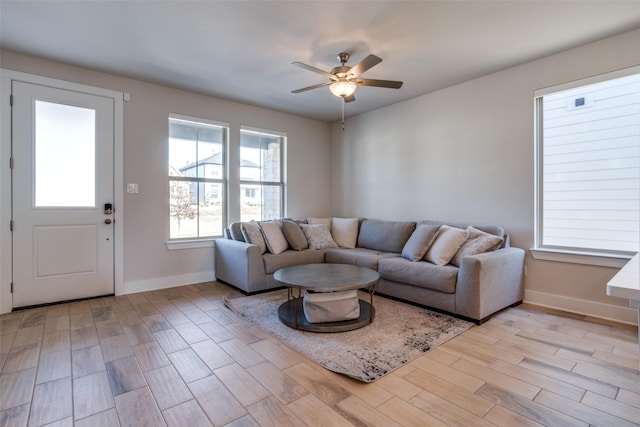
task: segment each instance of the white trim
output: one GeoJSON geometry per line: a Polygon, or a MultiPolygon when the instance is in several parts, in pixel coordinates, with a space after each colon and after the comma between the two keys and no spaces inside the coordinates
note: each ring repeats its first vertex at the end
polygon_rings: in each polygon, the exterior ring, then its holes
{"type": "Polygon", "coordinates": [[[11,170],[9,166],[9,160],[11,153],[11,109],[9,103],[9,97],[11,93],[11,80],[0,74],[0,188],[0,314],[10,312],[12,308],[12,297],[10,289],[12,277],[12,260],[11,256],[12,238],[12,234],[9,227],[11,218],[11,170]]]}
{"type": "Polygon", "coordinates": [[[534,91],[534,97],[538,98],[551,93],[558,92],[578,87],[601,82],[607,80],[623,77],[633,74],[640,73],[640,65],[630,67],[601,74],[573,81],[567,82],[552,86],[538,89],[534,91]]]}
{"type": "Polygon", "coordinates": [[[191,116],[175,113],[169,113],[169,119],[174,119],[182,121],[192,122],[205,124],[214,126],[219,127],[229,128],[230,124],[226,122],[223,122],[204,118],[191,116]]]}
{"type": "Polygon", "coordinates": [[[178,240],[170,241],[166,242],[167,249],[170,250],[193,249],[196,248],[208,248],[214,246],[214,239],[203,239],[201,240],[184,240],[182,241],[178,240]]]}
{"type": "Polygon", "coordinates": [[[240,130],[249,132],[269,135],[282,137],[286,138],[287,137],[287,133],[282,131],[277,131],[268,129],[260,128],[244,125],[240,125],[240,130]]]}
{"type": "Polygon", "coordinates": [[[178,286],[188,285],[207,282],[215,281],[215,274],[213,269],[208,271],[200,272],[174,276],[162,277],[126,282],[123,287],[123,294],[127,294],[150,291],[172,288],[178,286]]]}
{"type": "MultiPolygon", "coordinates": [[[[123,133],[123,92],[85,85],[26,73],[0,68],[0,76],[2,80],[2,98],[6,98],[7,104],[0,99],[4,108],[0,108],[0,121],[3,131],[0,135],[0,156],[3,160],[0,166],[0,204],[3,208],[0,212],[0,221],[4,221],[7,207],[11,206],[10,187],[10,180],[5,183],[8,164],[4,159],[9,157],[11,144],[10,137],[11,118],[8,103],[8,97],[11,92],[11,81],[18,81],[61,89],[81,92],[113,99],[114,105],[114,219],[116,223],[114,241],[114,291],[116,295],[122,295],[124,288],[124,254],[123,245],[124,214],[123,159],[124,146],[123,133]]],[[[0,265],[2,269],[0,276],[0,313],[10,312],[12,308],[12,299],[10,291],[11,275],[11,233],[0,222],[0,265]]]]}
{"type": "Polygon", "coordinates": [[[595,254],[583,252],[575,252],[564,250],[556,250],[545,248],[530,248],[530,252],[533,258],[539,260],[553,261],[560,262],[600,266],[621,268],[631,259],[632,255],[599,254],[595,254]]]}
{"type": "Polygon", "coordinates": [[[631,325],[638,325],[638,317],[637,310],[627,307],[579,299],[553,294],[535,291],[525,290],[524,297],[524,302],[540,306],[592,317],[609,320],[631,325]]]}

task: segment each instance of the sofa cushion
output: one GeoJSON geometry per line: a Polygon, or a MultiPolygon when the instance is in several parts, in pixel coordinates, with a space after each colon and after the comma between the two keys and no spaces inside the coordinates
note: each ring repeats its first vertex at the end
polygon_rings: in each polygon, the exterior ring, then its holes
{"type": "Polygon", "coordinates": [[[308,242],[310,249],[321,249],[333,247],[338,247],[333,239],[327,226],[323,224],[299,224],[308,242]]]}
{"type": "Polygon", "coordinates": [[[266,253],[262,256],[264,264],[265,273],[272,274],[279,269],[292,266],[307,264],[324,263],[324,252],[319,250],[306,249],[301,251],[291,250],[287,250],[279,254],[266,253]]]}
{"type": "Polygon", "coordinates": [[[452,265],[460,266],[461,259],[467,256],[474,255],[494,250],[501,246],[504,240],[504,239],[495,235],[484,232],[471,226],[467,227],[469,233],[469,237],[462,246],[456,253],[451,261],[452,265]]]}
{"type": "Polygon", "coordinates": [[[358,247],[376,250],[383,252],[391,252],[399,254],[415,229],[417,223],[413,222],[400,222],[369,219],[365,219],[361,225],[357,245],[358,247]]]}
{"type": "Polygon", "coordinates": [[[425,260],[437,265],[442,266],[448,264],[456,253],[468,238],[469,233],[466,229],[462,229],[446,225],[442,225],[439,230],[438,234],[435,241],[424,257],[425,260]]]}
{"type": "Polygon", "coordinates": [[[306,238],[298,223],[292,220],[286,219],[282,221],[282,230],[284,235],[292,249],[300,251],[308,248],[308,243],[306,238]]]}
{"type": "Polygon", "coordinates": [[[333,217],[331,225],[331,234],[334,240],[339,247],[350,248],[355,248],[356,246],[358,235],[359,222],[358,218],[339,218],[333,217]]]}
{"type": "Polygon", "coordinates": [[[488,233],[495,235],[499,237],[505,237],[505,235],[503,227],[496,225],[492,225],[480,224],[482,225],[474,224],[451,222],[447,222],[431,220],[423,220],[418,222],[418,224],[437,225],[447,225],[458,228],[465,229],[469,226],[473,226],[475,228],[488,233]]]}
{"type": "Polygon", "coordinates": [[[399,255],[395,253],[388,253],[370,249],[362,248],[347,249],[345,248],[329,248],[325,250],[325,262],[330,263],[355,265],[373,269],[374,270],[378,270],[378,262],[382,259],[392,257],[398,257],[399,255]]]}
{"type": "Polygon", "coordinates": [[[419,224],[416,228],[402,250],[402,257],[414,262],[422,259],[436,239],[440,225],[433,225],[419,224]]]}
{"type": "Polygon", "coordinates": [[[455,293],[459,268],[451,265],[438,266],[426,261],[413,262],[401,257],[381,259],[378,265],[378,271],[381,278],[405,284],[450,294],[455,293]]]}
{"type": "Polygon", "coordinates": [[[288,242],[283,233],[279,223],[274,221],[263,221],[259,223],[267,248],[272,254],[278,254],[288,249],[289,245],[288,242]]]}
{"type": "Polygon", "coordinates": [[[252,220],[252,221],[242,223],[241,226],[242,233],[245,242],[256,245],[260,248],[261,253],[264,253],[266,250],[266,244],[259,225],[256,221],[252,220]]]}

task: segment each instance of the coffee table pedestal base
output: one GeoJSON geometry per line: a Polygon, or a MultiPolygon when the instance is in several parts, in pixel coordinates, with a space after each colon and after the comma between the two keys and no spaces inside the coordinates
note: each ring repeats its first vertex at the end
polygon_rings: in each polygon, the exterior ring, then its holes
{"type": "Polygon", "coordinates": [[[299,298],[292,298],[280,305],[278,311],[278,315],[281,321],[286,325],[295,329],[313,332],[319,332],[323,333],[334,332],[343,332],[358,329],[371,323],[375,316],[375,309],[369,302],[359,299],[360,309],[360,316],[356,319],[344,321],[317,323],[309,323],[304,315],[303,302],[303,297],[299,298]]]}

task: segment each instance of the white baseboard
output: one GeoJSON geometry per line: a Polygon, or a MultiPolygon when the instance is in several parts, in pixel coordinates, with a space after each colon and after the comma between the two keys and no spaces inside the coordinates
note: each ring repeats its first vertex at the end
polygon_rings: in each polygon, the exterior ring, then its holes
{"type": "Polygon", "coordinates": [[[192,273],[182,275],[163,277],[125,282],[121,292],[117,293],[121,295],[141,292],[165,289],[185,285],[206,282],[215,280],[215,274],[214,270],[192,273]]]}
{"type": "Polygon", "coordinates": [[[602,303],[568,297],[536,291],[529,291],[525,290],[524,298],[524,302],[536,305],[582,315],[609,320],[632,325],[638,325],[638,310],[630,307],[623,307],[616,305],[602,303]]]}

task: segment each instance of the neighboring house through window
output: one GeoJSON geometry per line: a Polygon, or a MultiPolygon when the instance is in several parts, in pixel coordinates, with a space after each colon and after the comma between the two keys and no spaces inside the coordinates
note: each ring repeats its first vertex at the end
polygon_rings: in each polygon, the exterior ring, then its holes
{"type": "Polygon", "coordinates": [[[536,141],[537,175],[536,242],[534,254],[546,251],[579,255],[594,255],[598,257],[625,258],[640,250],[640,66],[594,78],[536,91],[536,141]]]}
{"type": "Polygon", "coordinates": [[[226,200],[225,196],[226,180],[226,150],[228,130],[228,124],[208,120],[171,114],[169,118],[169,177],[170,239],[195,239],[221,236],[226,222],[226,200]]]}

